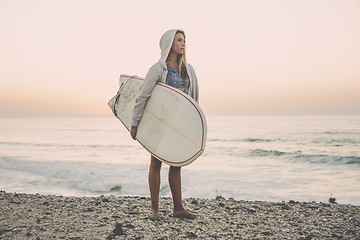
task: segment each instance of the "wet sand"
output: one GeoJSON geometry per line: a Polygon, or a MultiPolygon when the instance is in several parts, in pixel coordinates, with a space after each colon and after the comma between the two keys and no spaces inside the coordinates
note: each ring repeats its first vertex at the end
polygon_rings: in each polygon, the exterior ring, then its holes
{"type": "Polygon", "coordinates": [[[360,206],[346,205],[334,203],[299,202],[295,201],[283,202],[248,201],[226,200],[220,196],[215,199],[184,199],[184,205],[186,209],[197,215],[197,219],[193,220],[172,218],[172,198],[160,198],[160,210],[163,217],[161,221],[153,221],[148,218],[150,214],[150,198],[146,197],[110,196],[88,197],[68,197],[48,195],[7,193],[1,190],[0,195],[0,239],[126,239],[360,239],[360,206]]]}

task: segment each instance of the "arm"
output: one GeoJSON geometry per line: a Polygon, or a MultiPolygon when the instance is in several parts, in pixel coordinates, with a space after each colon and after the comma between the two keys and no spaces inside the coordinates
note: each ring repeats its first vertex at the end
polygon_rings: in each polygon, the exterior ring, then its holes
{"type": "Polygon", "coordinates": [[[199,103],[199,90],[197,77],[193,67],[189,64],[187,64],[188,72],[189,75],[191,79],[191,93],[189,93],[192,98],[197,102],[199,103]]]}
{"type": "Polygon", "coordinates": [[[131,138],[136,139],[137,126],[143,114],[145,107],[146,103],[159,79],[160,75],[160,70],[159,65],[155,64],[149,70],[146,76],[143,84],[141,87],[136,99],[135,105],[133,110],[133,114],[131,132],[131,138]]]}

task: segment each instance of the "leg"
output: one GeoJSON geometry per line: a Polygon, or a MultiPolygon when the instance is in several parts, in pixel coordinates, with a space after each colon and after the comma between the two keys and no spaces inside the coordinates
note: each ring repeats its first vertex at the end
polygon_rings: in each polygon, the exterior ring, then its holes
{"type": "Polygon", "coordinates": [[[181,183],[181,167],[172,167],[171,165],[169,172],[169,182],[173,198],[174,205],[174,209],[173,216],[178,218],[182,218],[195,219],[196,217],[197,216],[193,215],[185,210],[182,204],[181,183]]]}
{"type": "Polygon", "coordinates": [[[152,156],[151,157],[151,161],[149,171],[149,176],[148,181],[149,179],[149,185],[151,200],[151,208],[152,214],[150,218],[150,219],[155,220],[160,220],[159,209],[159,197],[160,183],[160,179],[161,161],[152,156]]]}

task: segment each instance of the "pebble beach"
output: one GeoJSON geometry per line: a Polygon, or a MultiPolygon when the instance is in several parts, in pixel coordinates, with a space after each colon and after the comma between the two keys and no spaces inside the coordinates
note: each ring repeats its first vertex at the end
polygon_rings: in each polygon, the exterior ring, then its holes
{"type": "Polygon", "coordinates": [[[194,220],[172,218],[172,198],[160,198],[160,211],[163,217],[161,221],[153,221],[148,218],[150,214],[150,197],[122,196],[70,197],[48,195],[11,193],[0,191],[0,239],[308,239],[360,239],[360,206],[338,204],[336,203],[299,202],[291,200],[286,202],[245,201],[228,199],[219,196],[214,199],[200,199],[190,198],[184,199],[184,207],[198,217],[194,220]]]}

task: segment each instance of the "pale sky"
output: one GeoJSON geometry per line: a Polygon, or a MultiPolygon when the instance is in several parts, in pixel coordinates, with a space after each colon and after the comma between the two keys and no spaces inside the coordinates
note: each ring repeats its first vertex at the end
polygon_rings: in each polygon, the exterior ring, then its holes
{"type": "Polygon", "coordinates": [[[215,115],[340,114],[360,114],[360,0],[340,0],[245,0],[197,1],[193,0],[163,1],[57,0],[0,0],[0,115],[7,116],[19,114],[112,115],[106,103],[118,91],[118,79],[120,74],[145,76],[147,69],[160,58],[159,38],[169,28],[180,28],[185,31],[187,39],[187,61],[194,66],[200,86],[200,104],[206,114],[215,115]]]}

